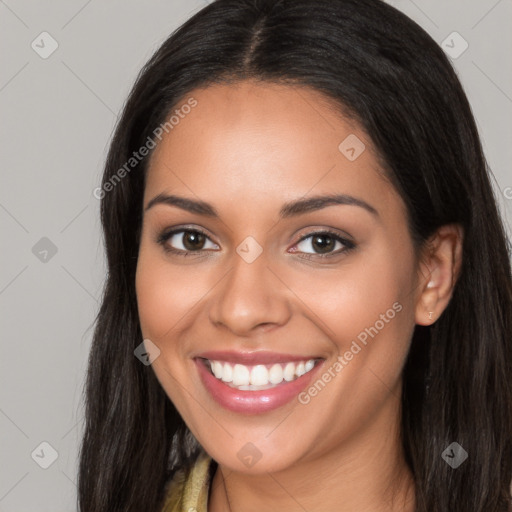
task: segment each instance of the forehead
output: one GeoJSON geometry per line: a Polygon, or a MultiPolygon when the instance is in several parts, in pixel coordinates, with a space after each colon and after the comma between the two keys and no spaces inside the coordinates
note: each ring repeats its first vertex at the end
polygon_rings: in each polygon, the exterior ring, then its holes
{"type": "Polygon", "coordinates": [[[192,97],[197,103],[193,109],[185,109],[155,149],[150,162],[146,184],[145,201],[162,192],[181,192],[219,204],[236,200],[247,208],[256,207],[261,208],[261,198],[265,197],[266,205],[277,204],[311,193],[350,193],[375,202],[398,200],[394,190],[385,178],[369,138],[355,121],[341,115],[340,110],[320,92],[307,88],[261,82],[244,81],[236,84],[219,84],[192,91],[173,110],[178,110],[192,97]]]}

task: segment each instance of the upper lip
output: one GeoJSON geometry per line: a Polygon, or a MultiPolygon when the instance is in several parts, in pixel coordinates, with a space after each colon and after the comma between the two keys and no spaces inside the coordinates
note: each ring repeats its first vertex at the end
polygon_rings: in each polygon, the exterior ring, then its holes
{"type": "Polygon", "coordinates": [[[269,351],[261,351],[245,352],[229,351],[209,351],[198,354],[194,357],[207,359],[211,361],[220,361],[246,365],[265,364],[305,361],[313,359],[321,359],[320,357],[316,356],[278,353],[269,351]]]}

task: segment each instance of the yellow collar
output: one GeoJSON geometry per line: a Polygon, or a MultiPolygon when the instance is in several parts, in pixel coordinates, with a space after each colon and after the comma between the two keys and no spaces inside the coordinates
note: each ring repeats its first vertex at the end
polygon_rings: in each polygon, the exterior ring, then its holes
{"type": "Polygon", "coordinates": [[[212,461],[211,457],[202,450],[191,468],[178,470],[166,486],[166,498],[161,512],[189,512],[193,510],[195,512],[207,512],[208,497],[210,482],[210,468],[212,461]]]}

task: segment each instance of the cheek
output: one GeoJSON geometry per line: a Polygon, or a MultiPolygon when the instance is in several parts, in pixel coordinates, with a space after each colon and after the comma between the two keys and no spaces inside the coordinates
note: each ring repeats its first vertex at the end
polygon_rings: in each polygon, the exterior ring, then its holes
{"type": "Polygon", "coordinates": [[[164,341],[173,329],[182,329],[189,319],[189,315],[205,293],[206,285],[203,278],[194,270],[193,265],[181,267],[169,264],[165,259],[163,252],[159,253],[160,249],[153,249],[142,243],[139,255],[136,276],[136,288],[139,317],[143,335],[147,338],[164,341]]]}
{"type": "Polygon", "coordinates": [[[139,252],[136,275],[136,291],[139,319],[143,338],[152,340],[159,348],[162,354],[151,363],[155,375],[168,396],[181,413],[187,417],[188,398],[180,392],[181,387],[176,382],[185,382],[189,376],[182,364],[186,347],[182,344],[174,342],[177,332],[186,330],[195,307],[204,294],[200,280],[194,278],[192,265],[185,270],[166,261],[163,252],[158,248],[154,248],[143,240],[139,252]]]}
{"type": "Polygon", "coordinates": [[[404,325],[409,325],[413,312],[407,303],[412,296],[413,261],[410,254],[401,252],[399,257],[389,248],[385,247],[378,251],[367,251],[363,254],[354,257],[341,264],[337,270],[333,269],[320,272],[301,272],[301,276],[289,276],[289,281],[294,283],[294,291],[311,313],[312,320],[316,317],[315,323],[322,327],[325,333],[337,346],[340,352],[347,350],[353,340],[358,338],[364,341],[366,330],[376,326],[379,333],[402,332],[404,325]]]}

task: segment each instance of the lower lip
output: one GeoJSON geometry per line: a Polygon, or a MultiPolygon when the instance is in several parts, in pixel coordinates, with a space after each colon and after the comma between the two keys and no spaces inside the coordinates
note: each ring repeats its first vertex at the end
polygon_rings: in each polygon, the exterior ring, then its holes
{"type": "Polygon", "coordinates": [[[289,402],[308,386],[314,375],[322,365],[322,361],[316,364],[314,368],[305,374],[291,382],[284,381],[275,387],[264,390],[256,391],[249,391],[233,388],[224,383],[211,374],[201,359],[197,358],[195,362],[198,368],[199,374],[203,384],[215,401],[223,407],[234,412],[249,414],[258,414],[276,409],[284,405],[289,402]]]}

